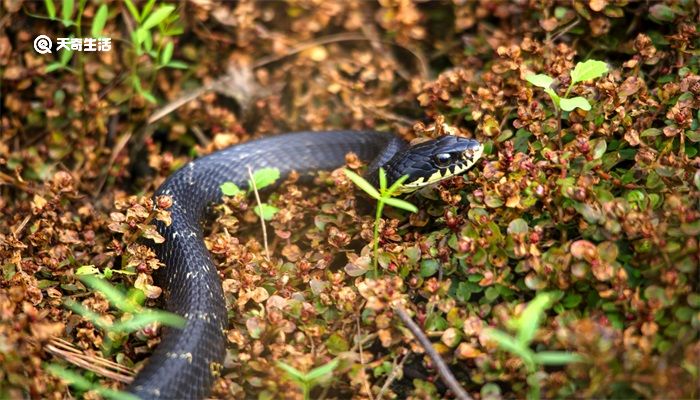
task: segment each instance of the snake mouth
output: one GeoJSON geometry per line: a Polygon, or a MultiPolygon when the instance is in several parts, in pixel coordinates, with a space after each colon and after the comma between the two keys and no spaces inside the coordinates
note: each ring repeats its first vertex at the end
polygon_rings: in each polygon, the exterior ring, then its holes
{"type": "Polygon", "coordinates": [[[408,193],[424,187],[466,172],[481,158],[484,148],[482,144],[475,140],[453,136],[445,136],[411,147],[405,151],[406,156],[400,155],[392,164],[398,177],[405,175],[410,176],[399,189],[401,193],[408,193]]]}
{"type": "Polygon", "coordinates": [[[467,169],[471,168],[481,157],[483,155],[484,147],[480,142],[478,145],[472,148],[466,149],[462,154],[462,158],[467,165],[467,169]]]}

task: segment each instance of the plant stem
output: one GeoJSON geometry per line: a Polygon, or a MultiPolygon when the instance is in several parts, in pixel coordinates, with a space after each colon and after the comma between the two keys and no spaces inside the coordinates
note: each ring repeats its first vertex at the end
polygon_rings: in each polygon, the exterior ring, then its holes
{"type": "Polygon", "coordinates": [[[569,93],[573,86],[573,82],[572,84],[571,82],[567,89],[565,93],[564,98],[568,98],[569,93]]]}
{"type": "Polygon", "coordinates": [[[557,118],[557,127],[558,139],[559,149],[561,150],[563,149],[562,132],[562,121],[561,123],[562,114],[561,110],[559,107],[555,107],[555,108],[557,112],[556,114],[557,118]]]}
{"type": "Polygon", "coordinates": [[[378,200],[374,226],[373,255],[373,277],[377,277],[378,267],[378,258],[379,236],[379,230],[381,221],[381,217],[384,206],[385,203],[381,200],[378,200]]]}
{"type": "MultiPolygon", "coordinates": [[[[539,400],[540,398],[540,388],[539,379],[535,378],[536,382],[528,382],[529,384],[529,389],[527,394],[527,398],[530,400],[539,400]]],[[[529,377],[528,381],[530,381],[535,376],[533,372],[529,377]]]]}
{"type": "Polygon", "coordinates": [[[253,192],[254,192],[261,222],[266,259],[269,261],[270,260],[270,256],[268,244],[268,239],[262,204],[252,171],[250,166],[248,166],[248,172],[253,192]]]}

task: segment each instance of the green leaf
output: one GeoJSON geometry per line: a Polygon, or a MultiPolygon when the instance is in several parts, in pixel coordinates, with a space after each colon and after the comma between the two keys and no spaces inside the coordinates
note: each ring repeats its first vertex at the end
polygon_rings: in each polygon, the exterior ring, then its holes
{"type": "Polygon", "coordinates": [[[656,128],[648,128],[641,132],[640,137],[654,137],[659,135],[663,132],[660,129],[656,128]]]}
{"type": "Polygon", "coordinates": [[[112,400],[138,400],[139,398],[131,393],[113,390],[101,386],[101,385],[92,383],[79,374],[76,373],[56,364],[45,364],[44,369],[53,375],[69,383],[68,384],[81,391],[86,391],[93,390],[105,398],[112,400]]]}
{"type": "Polygon", "coordinates": [[[298,382],[306,382],[306,377],[304,373],[290,365],[285,363],[281,361],[277,361],[277,366],[284,371],[287,375],[287,377],[298,382]]]}
{"type": "Polygon", "coordinates": [[[144,19],[151,11],[156,2],[156,0],[149,0],[143,8],[141,14],[141,20],[145,20],[144,19]]]}
{"type": "Polygon", "coordinates": [[[586,111],[590,111],[591,107],[590,103],[583,97],[578,96],[573,98],[560,98],[560,106],[562,110],[567,111],[571,111],[575,109],[575,108],[579,108],[586,111]]]}
{"type": "Polygon", "coordinates": [[[81,391],[87,391],[94,387],[92,383],[80,375],[72,371],[66,369],[56,364],[49,364],[44,367],[49,373],[58,377],[63,380],[67,381],[70,385],[81,391]]]}
{"type": "Polygon", "coordinates": [[[118,309],[125,312],[135,312],[136,308],[132,303],[128,301],[125,295],[105,280],[89,275],[85,275],[78,278],[88,286],[104,295],[111,304],[118,309]]]}
{"type": "Polygon", "coordinates": [[[180,329],[184,328],[186,324],[186,319],[176,314],[162,311],[147,311],[134,314],[132,318],[113,324],[109,330],[112,332],[122,332],[129,333],[137,331],[153,323],[157,322],[163,325],[180,329]]]}
{"type": "Polygon", "coordinates": [[[385,197],[381,201],[393,207],[405,210],[414,213],[418,213],[418,208],[414,205],[406,201],[397,198],[385,197]]]}
{"type": "Polygon", "coordinates": [[[152,52],[153,48],[153,34],[148,30],[142,30],[146,33],[143,38],[143,45],[146,51],[150,54],[152,58],[155,58],[154,52],[152,52]]]}
{"type": "Polygon", "coordinates": [[[138,29],[133,32],[134,37],[134,41],[139,45],[143,43],[146,39],[146,37],[151,34],[146,30],[141,28],[138,29]]]}
{"type": "Polygon", "coordinates": [[[154,104],[157,104],[157,99],[148,91],[142,90],[140,93],[146,100],[154,104]]]}
{"type": "Polygon", "coordinates": [[[99,275],[100,273],[99,269],[97,268],[93,265],[84,265],[80,267],[75,271],[75,275],[99,275]]]}
{"type": "Polygon", "coordinates": [[[345,175],[357,186],[364,191],[371,197],[377,200],[381,198],[380,193],[365,179],[359,175],[352,171],[344,168],[345,175]]]}
{"type": "Polygon", "coordinates": [[[691,319],[695,313],[696,312],[689,307],[683,306],[682,306],[677,308],[674,312],[674,316],[680,321],[686,323],[688,323],[691,319]]]}
{"type": "Polygon", "coordinates": [[[279,210],[278,208],[268,204],[264,203],[263,203],[258,206],[256,206],[254,210],[255,214],[261,217],[261,212],[262,214],[262,218],[267,221],[271,220],[274,216],[279,210]]]}
{"type": "Polygon", "coordinates": [[[62,3],[62,11],[61,9],[63,22],[65,26],[69,25],[65,22],[72,22],[71,18],[72,18],[73,11],[74,7],[74,1],[72,0],[63,0],[62,3]]]}
{"type": "Polygon", "coordinates": [[[528,74],[525,78],[528,82],[535,86],[540,87],[546,89],[550,88],[554,82],[553,78],[545,74],[528,74]]]}
{"type": "Polygon", "coordinates": [[[187,69],[190,67],[185,62],[176,60],[172,60],[174,61],[171,61],[164,66],[177,69],[187,69]]]}
{"type": "Polygon", "coordinates": [[[518,330],[517,333],[517,340],[524,345],[528,345],[532,340],[538,328],[545,309],[547,309],[551,304],[552,299],[550,295],[546,293],[541,293],[536,296],[526,307],[517,321],[518,330]]]}
{"type": "Polygon", "coordinates": [[[583,362],[583,358],[579,354],[566,352],[554,351],[542,351],[534,354],[533,358],[535,362],[540,365],[562,365],[579,362],[583,362]]]}
{"type": "Polygon", "coordinates": [[[56,10],[53,0],[45,0],[45,4],[47,11],[47,13],[50,18],[51,19],[55,19],[56,15],[56,10]]]}
{"type": "Polygon", "coordinates": [[[496,342],[502,349],[510,352],[520,357],[528,369],[534,369],[535,365],[533,357],[533,351],[511,336],[501,331],[495,329],[487,328],[484,333],[486,334],[488,338],[496,342]]]}
{"type": "Polygon", "coordinates": [[[62,66],[66,66],[70,61],[73,55],[73,51],[71,50],[65,50],[65,49],[61,51],[60,60],[60,62],[62,66]]]}
{"type": "Polygon", "coordinates": [[[160,60],[161,65],[166,65],[171,61],[174,49],[174,44],[172,41],[168,41],[170,42],[167,42],[161,54],[161,62],[160,60]]]}
{"type": "Polygon", "coordinates": [[[569,9],[565,7],[561,6],[557,6],[559,7],[555,7],[554,11],[554,15],[557,20],[562,20],[566,15],[569,11],[569,9]]]}
{"type": "Polygon", "coordinates": [[[53,62],[49,64],[48,64],[45,69],[45,73],[49,73],[63,68],[66,67],[59,62],[53,62]]]}
{"type": "Polygon", "coordinates": [[[149,30],[160,23],[166,18],[174,11],[176,7],[171,5],[165,5],[160,7],[147,17],[143,23],[140,29],[149,30]]]}
{"type": "Polygon", "coordinates": [[[349,345],[347,340],[342,336],[337,333],[333,333],[325,342],[326,347],[331,354],[336,355],[349,350],[349,345]]]}
{"type": "Polygon", "coordinates": [[[313,369],[307,373],[305,377],[307,381],[313,382],[325,378],[335,370],[339,364],[339,360],[337,358],[319,367],[313,369]]]}
{"type": "Polygon", "coordinates": [[[547,88],[543,90],[549,95],[556,107],[560,107],[560,103],[561,99],[554,90],[550,88],[547,88]]]}
{"type": "Polygon", "coordinates": [[[649,12],[652,19],[658,22],[672,22],[675,18],[676,12],[672,8],[665,4],[660,3],[654,5],[649,8],[649,12]]]}
{"type": "Polygon", "coordinates": [[[421,262],[420,273],[421,277],[426,278],[434,275],[438,271],[440,264],[436,260],[432,259],[426,259],[421,262]]]}
{"type": "MultiPolygon", "coordinates": [[[[253,179],[255,183],[256,188],[259,190],[271,185],[275,182],[280,178],[280,170],[276,168],[263,168],[253,172],[253,179]]],[[[249,189],[252,190],[252,187],[249,189]]]]}
{"type": "Polygon", "coordinates": [[[601,139],[596,139],[593,148],[593,159],[598,159],[602,158],[605,153],[607,149],[607,143],[605,139],[603,138],[599,138],[601,139]]]}
{"type": "Polygon", "coordinates": [[[385,192],[386,196],[392,197],[400,188],[403,184],[409,177],[409,175],[404,175],[391,185],[385,192]]]}
{"type": "Polygon", "coordinates": [[[107,19],[108,15],[108,7],[106,4],[102,4],[96,13],[92,23],[91,31],[91,35],[94,39],[102,36],[102,32],[106,24],[107,19]]]}
{"type": "Polygon", "coordinates": [[[127,8],[132,16],[136,21],[136,22],[140,23],[142,19],[138,10],[131,0],[125,0],[124,3],[126,4],[127,8]]]}
{"type": "Polygon", "coordinates": [[[526,221],[524,219],[520,218],[516,218],[510,222],[508,226],[507,231],[509,234],[525,234],[528,232],[529,228],[526,221]]]}
{"type": "Polygon", "coordinates": [[[572,85],[579,82],[595,79],[602,76],[608,72],[608,68],[606,63],[602,61],[594,60],[589,60],[577,63],[574,69],[571,73],[571,77],[572,85]]]}
{"type": "Polygon", "coordinates": [[[515,150],[522,153],[526,153],[528,149],[529,139],[532,135],[532,133],[526,130],[521,128],[516,131],[515,136],[512,141],[514,146],[515,150]]]}
{"type": "MultiPolygon", "coordinates": [[[[110,270],[114,273],[117,273],[123,275],[135,275],[138,273],[126,270],[117,269],[115,270],[110,270]]],[[[107,270],[109,269],[105,269],[105,278],[109,278],[107,275],[107,270]]]]}
{"type": "Polygon", "coordinates": [[[510,129],[506,129],[496,138],[496,142],[498,142],[500,143],[512,137],[513,135],[513,131],[510,129]]]}
{"type": "Polygon", "coordinates": [[[65,306],[77,314],[81,315],[83,317],[88,320],[94,325],[101,329],[107,330],[112,326],[104,320],[102,316],[85,307],[81,304],[75,301],[71,300],[66,300],[64,303],[65,306]]]}
{"type": "Polygon", "coordinates": [[[223,194],[227,196],[235,196],[243,192],[235,183],[231,182],[226,182],[221,185],[220,186],[220,190],[221,188],[223,194]]]}
{"type": "Polygon", "coordinates": [[[387,182],[386,173],[384,169],[380,167],[378,172],[379,178],[379,187],[380,193],[384,192],[386,190],[387,186],[387,182]]]}
{"type": "Polygon", "coordinates": [[[569,308],[574,308],[580,304],[583,299],[584,298],[580,295],[575,293],[571,293],[562,299],[561,303],[564,307],[569,308]]]}
{"type": "MultiPolygon", "coordinates": [[[[684,133],[685,135],[690,141],[695,143],[700,142],[700,130],[686,130],[684,133]]],[[[686,147],[686,152],[689,146],[687,144],[686,147]]]]}
{"type": "Polygon", "coordinates": [[[698,293],[689,293],[687,297],[687,301],[688,305],[694,308],[699,309],[700,307],[700,294],[698,293]]]}

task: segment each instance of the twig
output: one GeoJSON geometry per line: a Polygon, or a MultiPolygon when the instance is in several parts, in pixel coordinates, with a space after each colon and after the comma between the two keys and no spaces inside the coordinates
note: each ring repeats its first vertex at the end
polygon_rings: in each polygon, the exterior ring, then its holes
{"type": "Polygon", "coordinates": [[[375,115],[386,120],[393,121],[403,124],[410,127],[414,126],[418,121],[400,115],[389,111],[376,108],[364,105],[361,105],[362,109],[375,115]]]}
{"type": "Polygon", "coordinates": [[[216,80],[210,84],[202,86],[193,90],[187,92],[156,111],[150,116],[147,123],[152,124],[187,103],[202,95],[204,93],[212,89],[214,85],[220,82],[220,80],[216,80]]]}
{"type": "Polygon", "coordinates": [[[361,30],[368,39],[371,45],[377,53],[382,54],[389,58],[394,65],[398,74],[406,81],[410,81],[410,74],[406,70],[396,59],[391,52],[387,51],[381,42],[379,33],[374,23],[372,12],[370,8],[365,8],[365,16],[364,21],[361,25],[361,30]]]}
{"type": "MultiPolygon", "coordinates": [[[[317,46],[330,44],[339,42],[356,41],[372,41],[363,34],[351,32],[345,32],[311,40],[300,44],[299,44],[286,53],[278,55],[272,55],[260,58],[252,64],[252,68],[256,69],[264,65],[275,62],[290,56],[297,54],[306,50],[317,46]]],[[[392,41],[378,40],[378,42],[394,46],[400,47],[406,50],[419,60],[419,64],[422,60],[421,57],[417,55],[414,51],[402,45],[392,41]]],[[[421,64],[420,66],[422,70],[425,67],[421,64]]]]}
{"type": "Polygon", "coordinates": [[[362,378],[365,389],[370,400],[374,400],[372,393],[371,388],[367,379],[366,371],[366,367],[363,355],[363,349],[361,335],[361,328],[360,324],[359,313],[356,317],[357,333],[357,340],[359,348],[359,354],[360,362],[362,366],[362,378]]]}
{"type": "Polygon", "coordinates": [[[15,187],[23,191],[33,194],[38,194],[42,196],[43,192],[41,189],[32,187],[30,186],[18,176],[17,178],[13,178],[13,177],[2,172],[0,172],[0,186],[6,185],[15,187]]]}
{"type": "Polygon", "coordinates": [[[101,192],[109,176],[109,173],[121,151],[123,150],[129,141],[132,136],[132,132],[126,132],[117,142],[112,149],[109,160],[107,162],[105,171],[100,180],[96,189],[93,193],[93,197],[97,197],[101,192]]]}
{"type": "Polygon", "coordinates": [[[24,228],[31,218],[31,213],[24,218],[20,224],[12,233],[15,238],[18,238],[18,236],[24,228]]]}
{"type": "Polygon", "coordinates": [[[395,358],[392,364],[392,369],[387,379],[380,390],[377,396],[376,400],[381,400],[385,392],[393,382],[395,380],[399,370],[402,370],[404,364],[408,358],[408,355],[404,355],[400,362],[397,363],[395,358]]]}
{"type": "Polygon", "coordinates": [[[264,215],[261,201],[253,175],[252,171],[250,166],[247,167],[252,188],[255,195],[258,208],[260,215],[259,215],[261,223],[263,235],[264,247],[266,255],[266,258],[269,262],[270,256],[268,244],[268,240],[266,227],[263,215],[264,215]]]}
{"type": "Polygon", "coordinates": [[[206,136],[199,126],[195,125],[192,125],[191,128],[192,131],[203,147],[207,147],[210,143],[210,141],[206,136]]]}
{"type": "Polygon", "coordinates": [[[459,400],[473,400],[461,386],[456,379],[444,361],[434,348],[429,340],[418,326],[401,306],[395,306],[394,309],[396,311],[403,322],[416,338],[424,349],[433,362],[443,382],[449,387],[459,400]]]}
{"type": "Polygon", "coordinates": [[[569,25],[561,29],[558,33],[553,36],[550,40],[552,43],[558,39],[560,37],[568,32],[580,23],[580,18],[577,16],[575,21],[569,25]]]}
{"type": "MultiPolygon", "coordinates": [[[[261,57],[249,66],[250,70],[256,69],[266,65],[300,53],[308,49],[318,46],[341,42],[354,41],[368,41],[372,42],[372,40],[362,34],[351,32],[346,32],[304,42],[294,47],[284,54],[261,57]]],[[[185,104],[197,98],[203,94],[211,90],[221,91],[216,89],[225,86],[232,79],[231,74],[228,73],[221,76],[209,83],[186,93],[167,104],[153,113],[149,118],[147,123],[150,125],[164,117],[185,104]]],[[[417,59],[421,75],[425,78],[429,76],[427,63],[422,55],[415,50],[391,41],[379,40],[375,42],[403,48],[417,59]]]]}

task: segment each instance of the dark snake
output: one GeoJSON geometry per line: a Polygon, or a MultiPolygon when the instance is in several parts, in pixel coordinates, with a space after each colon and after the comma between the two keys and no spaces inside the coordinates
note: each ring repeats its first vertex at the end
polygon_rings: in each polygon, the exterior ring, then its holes
{"type": "Polygon", "coordinates": [[[159,222],[156,227],[166,241],[159,245],[150,244],[163,265],[154,276],[156,283],[164,289],[164,300],[167,309],[184,317],[187,323],[183,329],[164,328],[161,341],[148,361],[127,390],[141,398],[200,399],[208,395],[214,380],[219,376],[226,352],[227,311],[220,277],[205,245],[202,224],[208,215],[210,206],[222,200],[221,184],[230,181],[243,188],[247,186],[249,169],[256,170],[267,167],[279,169],[282,177],[293,171],[306,175],[318,170],[332,170],[344,165],[346,154],[353,152],[362,160],[369,162],[366,177],[376,185],[379,167],[385,168],[389,186],[405,174],[408,178],[403,184],[402,191],[407,192],[465,171],[475,163],[483,151],[483,146],[475,140],[451,136],[445,136],[411,146],[393,134],[367,131],[329,131],[292,133],[259,139],[224,149],[190,162],[167,179],[156,192],[154,196],[169,195],[172,200],[170,226],[159,222]]]}

